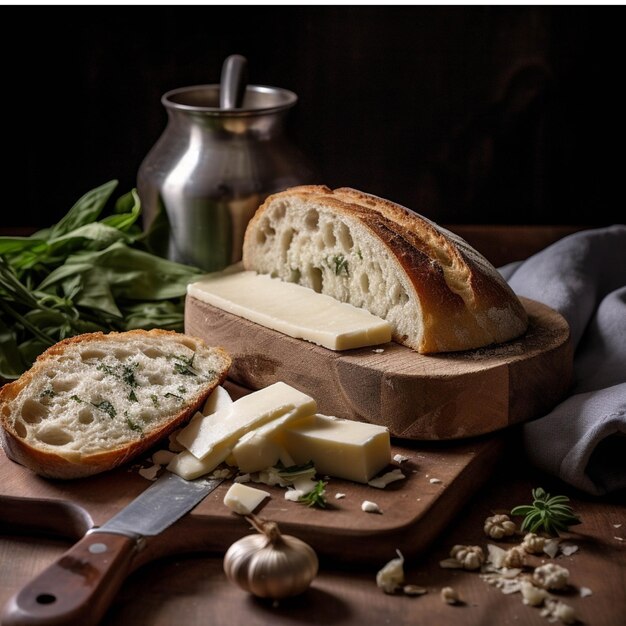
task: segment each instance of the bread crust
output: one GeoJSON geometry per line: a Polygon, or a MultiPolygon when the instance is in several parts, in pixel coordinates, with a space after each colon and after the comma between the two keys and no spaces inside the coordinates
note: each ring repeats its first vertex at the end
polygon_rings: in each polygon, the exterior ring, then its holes
{"type": "MultiPolygon", "coordinates": [[[[31,368],[18,379],[3,386],[0,390],[0,441],[8,457],[44,477],[60,479],[71,479],[84,477],[112,469],[126,463],[147,450],[191,419],[196,412],[201,409],[211,392],[226,379],[231,360],[227,352],[220,348],[210,348],[224,360],[225,366],[210,383],[205,386],[176,414],[165,423],[149,431],[140,438],[101,452],[90,454],[82,454],[78,451],[62,452],[56,453],[31,445],[20,436],[9,419],[11,412],[9,405],[30,382],[39,375],[47,362],[61,355],[71,346],[98,341],[116,341],[122,338],[144,337],[148,338],[172,336],[178,338],[190,336],[172,331],[158,329],[146,330],[139,329],[130,331],[106,333],[96,332],[79,335],[65,339],[52,346],[39,355],[31,368]]],[[[197,344],[209,348],[201,338],[189,337],[197,344]]]]}
{"type": "Polygon", "coordinates": [[[246,269],[254,269],[255,244],[253,234],[269,208],[277,201],[297,198],[302,201],[320,205],[348,219],[356,220],[369,231],[392,256],[402,272],[406,275],[420,304],[423,331],[419,340],[395,333],[393,339],[423,353],[466,350],[506,341],[522,335],[527,327],[527,316],[524,307],[498,272],[487,260],[462,239],[410,210],[387,200],[349,188],[332,190],[325,186],[308,185],[292,188],[269,197],[256,213],[249,224],[244,241],[243,262],[246,269]]]}

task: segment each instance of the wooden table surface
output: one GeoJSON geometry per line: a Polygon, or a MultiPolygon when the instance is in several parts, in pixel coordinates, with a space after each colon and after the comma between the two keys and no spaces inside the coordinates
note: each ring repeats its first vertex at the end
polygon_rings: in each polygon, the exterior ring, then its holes
{"type": "MultiPolygon", "coordinates": [[[[322,563],[319,574],[310,589],[300,597],[274,604],[254,599],[227,581],[222,572],[222,555],[197,554],[168,558],[143,566],[128,578],[103,621],[104,625],[158,626],[211,624],[215,626],[244,624],[248,626],[310,624],[327,624],[331,626],[404,625],[549,624],[538,609],[523,605],[519,594],[504,595],[501,591],[488,585],[475,573],[440,568],[439,563],[456,543],[487,545],[482,529],[484,519],[495,511],[502,511],[529,501],[531,488],[542,486],[550,492],[568,494],[583,522],[564,537],[580,549],[570,556],[559,556],[556,561],[570,570],[571,588],[560,595],[564,601],[574,607],[582,623],[597,626],[622,626],[626,621],[626,492],[598,499],[573,491],[555,479],[533,470],[522,456],[519,433],[514,431],[508,444],[509,448],[488,482],[470,501],[469,505],[422,555],[407,562],[405,568],[407,581],[428,588],[428,594],[417,597],[386,595],[375,585],[376,567],[369,569],[357,568],[347,563],[322,563]],[[457,590],[463,602],[455,607],[444,604],[439,595],[441,587],[451,586],[457,590]],[[591,595],[580,597],[581,587],[591,589],[591,595]]],[[[30,579],[65,551],[69,545],[67,541],[51,538],[6,534],[0,527],[0,606],[30,579]]],[[[453,227],[496,265],[525,257],[577,228],[521,227],[453,227]]]]}
{"type": "MultiPolygon", "coordinates": [[[[574,555],[557,557],[556,562],[569,569],[572,588],[560,597],[575,608],[582,622],[591,625],[622,626],[626,613],[626,493],[597,499],[572,491],[556,480],[530,469],[519,452],[519,437],[514,432],[508,449],[489,482],[471,500],[466,509],[423,555],[408,562],[405,567],[407,581],[428,588],[428,594],[418,597],[386,595],[375,585],[376,567],[368,569],[351,567],[349,563],[322,563],[319,575],[307,593],[276,605],[254,599],[227,581],[222,571],[221,555],[196,554],[164,559],[142,567],[128,578],[103,621],[103,625],[168,626],[172,624],[226,626],[243,624],[247,626],[309,624],[327,624],[331,626],[401,625],[548,624],[538,609],[523,605],[519,594],[505,595],[485,582],[475,573],[440,568],[439,564],[454,544],[488,544],[481,527],[486,516],[529,500],[531,487],[542,486],[553,493],[566,493],[584,521],[564,538],[580,547],[574,555]],[[463,603],[457,606],[444,605],[438,594],[443,586],[451,586],[459,592],[463,603]],[[591,588],[592,596],[580,597],[580,587],[591,588]]],[[[3,534],[0,528],[0,604],[4,605],[7,599],[69,546],[68,542],[49,538],[3,534]]]]}

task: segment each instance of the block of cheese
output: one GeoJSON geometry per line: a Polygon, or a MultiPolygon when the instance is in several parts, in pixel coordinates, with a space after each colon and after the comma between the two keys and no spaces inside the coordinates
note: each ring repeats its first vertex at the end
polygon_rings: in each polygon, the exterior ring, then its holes
{"type": "Polygon", "coordinates": [[[286,282],[250,271],[231,272],[227,271],[210,275],[188,286],[188,295],[221,309],[292,337],[304,339],[333,350],[344,350],[389,342],[391,338],[391,327],[389,323],[375,316],[364,309],[358,308],[294,283],[286,282]]]}
{"type": "Polygon", "coordinates": [[[318,474],[332,476],[362,483],[366,483],[380,471],[388,465],[391,457],[389,432],[386,428],[371,424],[341,419],[335,417],[316,414],[290,425],[282,431],[284,446],[296,463],[301,464],[313,461],[318,474]]]}
{"type": "Polygon", "coordinates": [[[177,441],[183,445],[197,458],[201,460],[210,455],[215,448],[230,448],[246,433],[272,420],[289,413],[289,419],[295,419],[316,413],[316,402],[309,396],[282,382],[278,382],[274,384],[245,396],[213,414],[193,421],[178,434],[177,441]]]}
{"type": "Polygon", "coordinates": [[[251,514],[259,505],[264,499],[271,496],[268,492],[239,483],[233,483],[224,497],[224,504],[233,511],[240,514],[247,515],[251,514]]]}

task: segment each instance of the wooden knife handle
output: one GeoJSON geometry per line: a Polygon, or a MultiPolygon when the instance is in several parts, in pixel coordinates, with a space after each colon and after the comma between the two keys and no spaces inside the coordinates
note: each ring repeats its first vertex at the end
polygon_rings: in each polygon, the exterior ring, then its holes
{"type": "Polygon", "coordinates": [[[137,547],[137,540],[120,534],[95,532],[88,534],[11,598],[5,607],[1,622],[3,626],[35,626],[70,625],[91,626],[99,622],[125,578],[137,547]]]}

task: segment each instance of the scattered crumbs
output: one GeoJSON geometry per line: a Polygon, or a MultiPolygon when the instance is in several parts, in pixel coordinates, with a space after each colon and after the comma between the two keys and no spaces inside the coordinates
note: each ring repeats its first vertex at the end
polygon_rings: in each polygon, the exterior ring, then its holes
{"type": "Polygon", "coordinates": [[[153,465],[149,467],[139,469],[138,473],[144,478],[148,480],[152,481],[156,480],[157,474],[162,467],[158,465],[153,465]]]}
{"type": "Polygon", "coordinates": [[[244,473],[246,474],[241,474],[235,477],[233,482],[242,483],[246,483],[251,481],[251,475],[248,473],[244,473]]]}
{"type": "Polygon", "coordinates": [[[379,506],[375,503],[371,501],[366,500],[362,502],[361,507],[362,511],[369,513],[377,513],[382,514],[382,511],[379,506]]]}
{"type": "Polygon", "coordinates": [[[580,597],[582,598],[590,596],[593,593],[591,589],[587,587],[580,587],[579,592],[580,597]]]}
{"type": "Polygon", "coordinates": [[[384,351],[384,349],[382,348],[376,348],[371,351],[378,354],[385,352],[384,351]]]}
{"type": "Polygon", "coordinates": [[[613,524],[613,527],[616,528],[616,529],[621,527],[623,525],[620,523],[616,523],[618,524],[613,524]]]}
{"type": "Polygon", "coordinates": [[[417,502],[421,501],[421,498],[417,497],[419,498],[416,498],[416,501],[419,501],[417,502]]]}
{"type": "Polygon", "coordinates": [[[614,536],[614,540],[615,539],[618,541],[622,542],[624,541],[624,537],[614,536]]]}
{"type": "Polygon", "coordinates": [[[346,497],[346,494],[344,493],[336,493],[334,497],[336,498],[334,499],[342,499],[346,497]]]}
{"type": "Polygon", "coordinates": [[[438,484],[442,483],[442,480],[437,478],[432,478],[428,481],[432,484],[438,484]]]}
{"type": "Polygon", "coordinates": [[[578,546],[573,544],[568,543],[564,543],[560,545],[560,551],[566,556],[570,556],[579,550],[578,546]]]}
{"type": "Polygon", "coordinates": [[[429,474],[425,474],[425,477],[428,478],[429,478],[429,474]]]}
{"type": "Polygon", "coordinates": [[[401,454],[396,454],[395,456],[394,454],[393,460],[398,463],[402,463],[410,459],[408,457],[401,454]]]}

